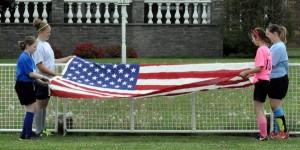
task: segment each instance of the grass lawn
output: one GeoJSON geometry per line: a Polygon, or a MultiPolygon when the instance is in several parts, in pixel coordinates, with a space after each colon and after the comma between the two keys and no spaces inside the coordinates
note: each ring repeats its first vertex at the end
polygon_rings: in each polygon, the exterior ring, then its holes
{"type": "Polygon", "coordinates": [[[196,149],[207,150],[234,150],[241,149],[245,150],[264,149],[291,149],[289,150],[299,149],[300,138],[292,137],[290,139],[282,140],[271,140],[262,142],[260,141],[253,140],[251,136],[222,135],[208,134],[196,134],[176,135],[172,134],[164,135],[160,134],[156,135],[152,134],[148,135],[144,134],[138,135],[88,135],[76,134],[65,136],[57,135],[43,138],[42,140],[30,141],[18,141],[18,134],[14,133],[6,133],[4,134],[0,134],[0,149],[6,150],[23,149],[36,149],[51,150],[56,149],[63,150],[67,150],[71,149],[78,150],[84,149],[85,150],[97,149],[110,150],[116,150],[120,149],[125,150],[188,150],[196,149]]]}
{"type": "Polygon", "coordinates": [[[299,59],[300,55],[300,48],[291,48],[287,50],[288,54],[290,58],[294,57],[298,57],[299,59]]]}

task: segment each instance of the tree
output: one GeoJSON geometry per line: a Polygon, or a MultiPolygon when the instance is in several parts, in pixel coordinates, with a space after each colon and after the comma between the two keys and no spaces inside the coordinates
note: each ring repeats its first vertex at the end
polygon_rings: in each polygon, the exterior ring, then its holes
{"type": "Polygon", "coordinates": [[[4,11],[5,13],[6,9],[7,8],[13,8],[15,3],[15,0],[1,0],[0,3],[0,12],[2,15],[4,11]]]}
{"type": "MultiPolygon", "coordinates": [[[[224,0],[224,17],[221,24],[221,29],[223,37],[224,49],[224,56],[232,53],[237,54],[237,53],[252,57],[255,53],[256,48],[254,44],[252,43],[250,34],[252,29],[259,27],[266,28],[270,23],[282,25],[286,27],[288,31],[294,31],[295,29],[294,20],[291,11],[285,2],[285,0],[264,0],[260,1],[254,0],[224,0]]],[[[289,32],[288,38],[291,38],[293,32],[289,32]]]]}

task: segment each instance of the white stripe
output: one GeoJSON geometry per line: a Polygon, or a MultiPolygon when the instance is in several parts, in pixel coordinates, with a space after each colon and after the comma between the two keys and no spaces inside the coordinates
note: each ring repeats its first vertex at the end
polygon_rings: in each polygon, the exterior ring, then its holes
{"type": "Polygon", "coordinates": [[[138,79],[137,81],[137,85],[179,85],[193,83],[203,81],[214,79],[215,78],[197,78],[199,79],[191,78],[186,78],[182,79],[138,79]]]}

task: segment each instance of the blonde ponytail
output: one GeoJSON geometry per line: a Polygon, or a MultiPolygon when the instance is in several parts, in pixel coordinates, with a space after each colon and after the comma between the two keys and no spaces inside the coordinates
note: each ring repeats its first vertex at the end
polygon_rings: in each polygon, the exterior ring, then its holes
{"type": "Polygon", "coordinates": [[[284,27],[282,26],[280,27],[281,31],[280,38],[282,42],[287,43],[286,34],[287,36],[287,29],[284,27]]]}
{"type": "Polygon", "coordinates": [[[276,24],[271,24],[266,28],[270,31],[269,32],[273,33],[277,32],[278,34],[278,36],[282,42],[286,43],[287,42],[286,37],[287,34],[287,30],[284,26],[280,26],[276,24]]]}

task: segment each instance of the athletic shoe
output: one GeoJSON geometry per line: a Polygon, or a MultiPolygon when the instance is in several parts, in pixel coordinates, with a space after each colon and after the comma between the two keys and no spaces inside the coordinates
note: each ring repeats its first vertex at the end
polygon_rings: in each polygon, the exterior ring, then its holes
{"type": "Polygon", "coordinates": [[[273,130],[269,136],[270,139],[275,139],[278,134],[274,131],[273,130]]]}
{"type": "Polygon", "coordinates": [[[261,135],[259,134],[254,138],[252,139],[258,140],[259,139],[261,135]]]}
{"type": "Polygon", "coordinates": [[[20,140],[36,140],[40,139],[40,138],[33,135],[29,136],[23,136],[21,135],[19,139],[20,140]]]}
{"type": "Polygon", "coordinates": [[[259,141],[267,141],[269,139],[268,136],[262,137],[264,136],[260,136],[259,139],[259,141]]]}
{"type": "Polygon", "coordinates": [[[54,135],[48,130],[44,129],[42,132],[43,135],[49,136],[54,135]]]}
{"type": "Polygon", "coordinates": [[[264,137],[259,134],[253,139],[261,141],[267,141],[269,139],[268,136],[264,137]]]}
{"type": "Polygon", "coordinates": [[[290,133],[286,132],[280,130],[278,134],[275,138],[276,139],[288,139],[289,138],[289,134],[290,133]]]}

